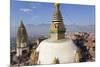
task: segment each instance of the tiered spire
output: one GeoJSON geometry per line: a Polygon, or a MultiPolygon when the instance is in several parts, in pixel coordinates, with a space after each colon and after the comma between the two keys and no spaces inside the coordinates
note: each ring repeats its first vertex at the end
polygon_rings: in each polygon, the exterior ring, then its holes
{"type": "Polygon", "coordinates": [[[62,17],[59,9],[60,5],[59,3],[56,3],[54,4],[55,8],[53,19],[53,22],[61,22],[62,21],[62,17]]]}
{"type": "Polygon", "coordinates": [[[59,10],[60,6],[60,4],[59,3],[55,3],[55,5],[54,3],[55,9],[52,22],[50,29],[51,35],[52,40],[56,40],[65,39],[65,28],[63,22],[62,16],[60,12],[60,8],[59,10]]]}
{"type": "Polygon", "coordinates": [[[25,27],[22,20],[20,22],[20,26],[21,28],[25,28],[25,27]]]}
{"type": "Polygon", "coordinates": [[[18,28],[16,40],[18,41],[16,42],[20,44],[17,44],[17,47],[21,47],[20,43],[28,42],[27,41],[27,33],[24,25],[22,20],[21,19],[20,26],[18,28]]]}

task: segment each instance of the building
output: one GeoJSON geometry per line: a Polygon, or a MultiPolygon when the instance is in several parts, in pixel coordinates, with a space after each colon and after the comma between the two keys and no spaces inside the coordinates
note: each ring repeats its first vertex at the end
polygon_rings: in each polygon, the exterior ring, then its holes
{"type": "Polygon", "coordinates": [[[18,28],[16,40],[16,56],[21,56],[23,53],[27,53],[29,51],[29,47],[27,41],[28,43],[28,37],[27,32],[23,23],[23,21],[21,21],[20,26],[18,28]]]}
{"type": "MultiPolygon", "coordinates": [[[[66,63],[79,62],[80,60],[81,54],[80,56],[80,51],[76,45],[75,45],[71,39],[66,39],[65,36],[65,29],[63,21],[60,10],[60,5],[61,4],[55,3],[55,9],[52,22],[50,28],[50,38],[46,39],[41,42],[40,43],[35,52],[38,53],[39,53],[37,57],[38,57],[37,64],[57,64],[64,63],[62,64],[66,63]]],[[[32,57],[30,58],[35,59],[34,56],[34,54],[30,56],[32,57]]]]}

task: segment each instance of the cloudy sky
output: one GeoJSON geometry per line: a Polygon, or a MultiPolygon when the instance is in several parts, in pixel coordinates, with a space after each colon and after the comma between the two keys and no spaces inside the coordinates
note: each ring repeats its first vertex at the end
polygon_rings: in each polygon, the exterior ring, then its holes
{"type": "MultiPolygon", "coordinates": [[[[35,2],[24,2],[13,0],[11,0],[11,6],[10,10],[11,14],[10,12],[11,16],[10,14],[11,22],[11,26],[15,26],[20,24],[20,20],[23,20],[24,22],[24,24],[36,24],[34,25],[43,24],[50,24],[52,20],[54,10],[54,6],[53,3],[49,3],[35,2]]],[[[72,4],[74,5],[70,4],[62,4],[61,3],[60,8],[64,21],[64,23],[68,25],[72,24],[81,25],[91,25],[95,24],[95,6],[91,5],[93,6],[85,5],[76,5],[72,4]]]]}

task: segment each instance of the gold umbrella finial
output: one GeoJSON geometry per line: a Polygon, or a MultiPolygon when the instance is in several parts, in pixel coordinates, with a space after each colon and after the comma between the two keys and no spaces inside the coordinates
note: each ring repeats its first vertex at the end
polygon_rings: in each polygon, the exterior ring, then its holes
{"type": "Polygon", "coordinates": [[[57,8],[59,8],[60,3],[59,5],[59,3],[54,3],[54,6],[57,8]]]}

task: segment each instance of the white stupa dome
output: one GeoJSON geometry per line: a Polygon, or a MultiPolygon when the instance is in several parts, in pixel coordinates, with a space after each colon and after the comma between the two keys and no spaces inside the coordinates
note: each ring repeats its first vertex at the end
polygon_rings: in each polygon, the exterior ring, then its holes
{"type": "Polygon", "coordinates": [[[65,39],[64,39],[56,41],[52,41],[49,39],[45,39],[47,40],[42,41],[36,50],[38,53],[39,51],[39,55],[38,62],[41,64],[52,64],[52,63],[55,57],[56,58],[58,59],[60,63],[66,63],[77,62],[75,61],[79,58],[75,57],[77,51],[79,50],[76,46],[72,41],[73,40],[65,39]]]}
{"type": "Polygon", "coordinates": [[[50,38],[45,40],[40,43],[36,50],[36,53],[38,53],[38,58],[37,62],[38,60],[37,64],[53,64],[64,63],[62,64],[66,63],[79,62],[80,57],[80,53],[78,48],[77,47],[73,42],[72,40],[68,39],[65,38],[65,31],[66,31],[63,21],[62,16],[59,9],[60,6],[57,2],[55,5],[55,9],[53,17],[53,20],[50,27],[50,38]]]}

